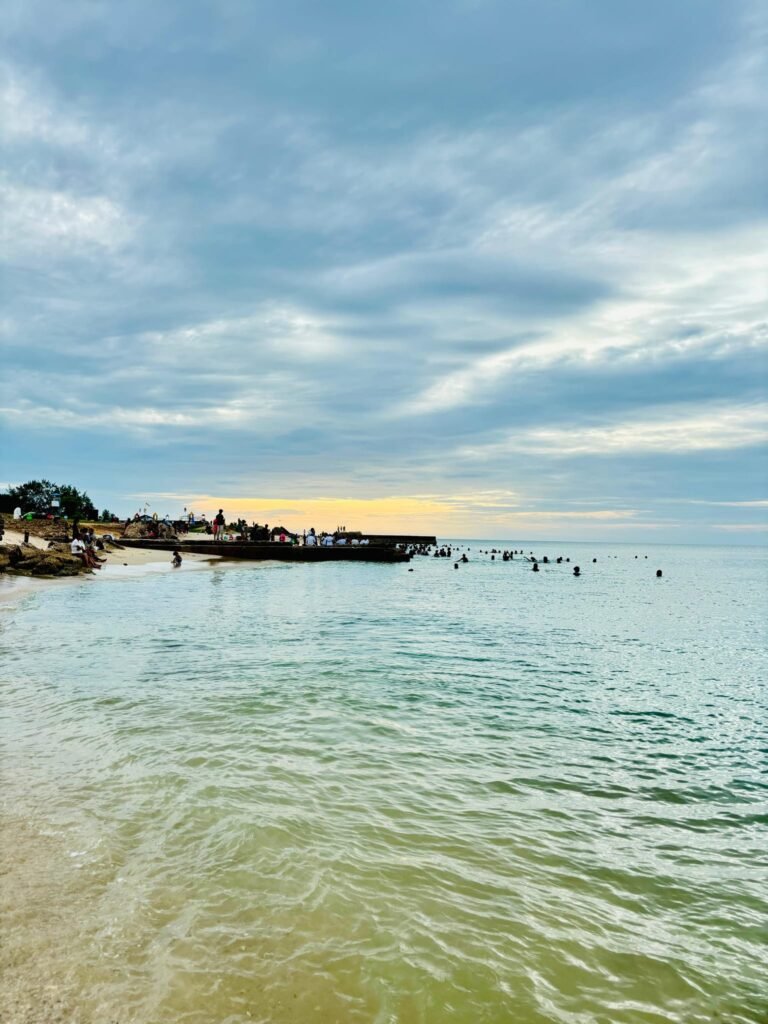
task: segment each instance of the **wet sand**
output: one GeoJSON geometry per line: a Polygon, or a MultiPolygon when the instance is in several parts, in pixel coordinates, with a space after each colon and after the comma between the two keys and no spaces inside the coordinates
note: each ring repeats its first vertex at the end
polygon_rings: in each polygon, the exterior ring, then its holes
{"type": "Polygon", "coordinates": [[[83,917],[87,895],[84,889],[83,866],[68,848],[63,835],[0,811],[0,919],[3,931],[14,935],[14,943],[0,943],[0,1021],[4,1024],[128,1024],[130,1015],[99,1017],[98,1021],[79,1005],[82,1001],[82,979],[78,978],[81,965],[72,962],[69,948],[73,921],[83,917]]]}

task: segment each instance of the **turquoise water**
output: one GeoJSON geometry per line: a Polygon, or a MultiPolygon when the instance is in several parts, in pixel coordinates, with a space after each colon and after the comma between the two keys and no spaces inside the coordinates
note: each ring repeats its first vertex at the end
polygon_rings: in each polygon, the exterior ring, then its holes
{"type": "Polygon", "coordinates": [[[16,979],[51,978],[84,1021],[180,1024],[283,1022],[657,1024],[661,1022],[763,1024],[768,1020],[767,555],[765,549],[536,544],[537,554],[570,556],[572,564],[531,570],[478,552],[522,542],[471,542],[470,564],[454,571],[452,559],[417,558],[410,564],[241,565],[88,581],[49,588],[1,611],[5,858],[14,862],[13,836],[22,837],[37,882],[5,896],[5,948],[16,979]]]}

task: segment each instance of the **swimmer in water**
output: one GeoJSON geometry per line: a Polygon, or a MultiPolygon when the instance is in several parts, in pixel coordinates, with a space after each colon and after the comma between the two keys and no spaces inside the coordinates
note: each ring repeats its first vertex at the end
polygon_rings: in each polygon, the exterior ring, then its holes
{"type": "Polygon", "coordinates": [[[173,568],[177,568],[181,566],[182,562],[182,557],[179,550],[175,549],[173,552],[171,563],[173,568]]]}

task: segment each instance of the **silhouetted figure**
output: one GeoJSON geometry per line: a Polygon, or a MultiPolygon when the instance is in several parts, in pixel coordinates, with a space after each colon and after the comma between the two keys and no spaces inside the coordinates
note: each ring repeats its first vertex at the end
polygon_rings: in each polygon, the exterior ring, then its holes
{"type": "Polygon", "coordinates": [[[660,569],[659,568],[656,572],[656,577],[658,578],[662,578],[662,570],[660,569]]]}
{"type": "Polygon", "coordinates": [[[534,562],[532,567],[532,571],[535,572],[540,572],[539,567],[537,562],[534,562]]]}
{"type": "Polygon", "coordinates": [[[576,576],[580,576],[580,568],[579,566],[575,566],[573,570],[573,575],[576,576]]]}
{"type": "Polygon", "coordinates": [[[174,568],[180,567],[182,563],[182,557],[180,552],[177,548],[173,552],[171,563],[174,568]]]}
{"type": "Polygon", "coordinates": [[[592,559],[593,563],[596,563],[597,561],[597,559],[595,558],[592,559]]]}
{"type": "Polygon", "coordinates": [[[454,562],[454,569],[458,569],[459,567],[459,565],[457,561],[455,564],[454,562]]]}

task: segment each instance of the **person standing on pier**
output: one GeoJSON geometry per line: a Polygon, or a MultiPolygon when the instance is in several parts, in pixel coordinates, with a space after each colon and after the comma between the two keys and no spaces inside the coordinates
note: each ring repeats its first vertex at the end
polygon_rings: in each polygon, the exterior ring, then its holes
{"type": "Polygon", "coordinates": [[[214,540],[219,540],[223,539],[225,523],[226,523],[225,517],[222,509],[220,509],[214,519],[213,532],[214,540]]]}

